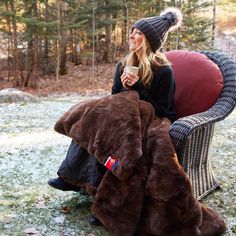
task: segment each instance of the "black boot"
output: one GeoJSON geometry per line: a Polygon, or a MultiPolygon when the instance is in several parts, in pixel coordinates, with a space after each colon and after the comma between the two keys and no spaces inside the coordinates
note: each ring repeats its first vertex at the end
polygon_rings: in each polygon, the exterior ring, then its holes
{"type": "Polygon", "coordinates": [[[94,226],[102,226],[102,224],[94,215],[90,214],[89,219],[89,223],[94,226]]]}
{"type": "Polygon", "coordinates": [[[64,181],[62,178],[58,177],[59,178],[55,178],[49,179],[48,184],[53,187],[60,190],[65,191],[73,191],[78,192],[80,191],[80,187],[75,186],[64,181]]]}

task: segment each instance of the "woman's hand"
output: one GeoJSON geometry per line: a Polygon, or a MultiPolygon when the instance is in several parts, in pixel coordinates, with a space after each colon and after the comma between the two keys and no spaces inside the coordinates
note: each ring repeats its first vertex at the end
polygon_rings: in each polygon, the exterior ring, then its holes
{"type": "Polygon", "coordinates": [[[135,74],[131,72],[127,73],[125,70],[121,76],[121,80],[123,87],[124,87],[129,90],[131,86],[133,86],[139,79],[138,75],[135,74]]]}

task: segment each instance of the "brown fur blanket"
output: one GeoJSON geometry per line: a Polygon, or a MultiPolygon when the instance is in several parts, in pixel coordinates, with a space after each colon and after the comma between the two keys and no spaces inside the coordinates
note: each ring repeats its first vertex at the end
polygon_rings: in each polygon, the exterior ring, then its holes
{"type": "Polygon", "coordinates": [[[226,227],[223,221],[216,212],[203,206],[193,196],[189,179],[178,162],[177,156],[169,136],[168,131],[171,124],[168,119],[160,119],[154,116],[154,109],[150,104],[140,100],[136,92],[131,91],[108,96],[100,99],[87,101],[76,105],[63,115],[55,125],[55,130],[74,139],[101,163],[104,164],[109,156],[114,156],[118,163],[112,171],[107,171],[97,189],[93,192],[94,198],[92,209],[93,214],[101,221],[104,226],[115,235],[129,236],[133,235],[148,236],[154,235],[159,236],[175,236],[219,235],[225,231],[226,227]]]}

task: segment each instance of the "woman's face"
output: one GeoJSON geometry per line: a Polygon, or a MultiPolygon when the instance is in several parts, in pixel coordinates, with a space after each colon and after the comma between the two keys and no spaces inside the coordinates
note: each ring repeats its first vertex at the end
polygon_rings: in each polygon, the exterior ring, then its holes
{"type": "Polygon", "coordinates": [[[143,33],[139,30],[135,28],[134,28],[131,34],[130,33],[129,42],[129,47],[130,51],[135,51],[142,43],[144,39],[144,37],[143,33]]]}

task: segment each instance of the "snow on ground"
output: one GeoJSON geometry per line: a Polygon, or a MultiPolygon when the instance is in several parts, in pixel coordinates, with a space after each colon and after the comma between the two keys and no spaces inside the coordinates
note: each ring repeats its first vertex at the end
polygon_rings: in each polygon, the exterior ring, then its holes
{"type": "MultiPolygon", "coordinates": [[[[25,235],[25,230],[28,232],[36,230],[43,235],[53,236],[60,235],[85,235],[92,233],[95,235],[109,235],[101,228],[96,228],[92,227],[88,224],[87,219],[91,202],[91,198],[83,196],[79,196],[75,193],[58,191],[51,188],[47,185],[47,180],[52,177],[56,177],[56,172],[61,162],[65,156],[67,148],[70,142],[68,137],[58,134],[53,130],[53,126],[59,117],[74,104],[88,98],[86,97],[71,96],[69,97],[50,97],[42,99],[42,102],[37,104],[0,104],[0,111],[1,116],[0,123],[0,231],[0,235],[25,235]],[[62,213],[61,208],[67,206],[70,210],[69,214],[62,213]]],[[[212,163],[214,172],[221,184],[222,190],[216,191],[203,200],[206,205],[215,209],[222,215],[228,226],[228,230],[226,235],[235,235],[236,229],[236,188],[235,184],[236,176],[236,168],[235,164],[236,152],[236,110],[230,116],[216,126],[216,132],[213,142],[212,154],[213,158],[212,163]]]]}

